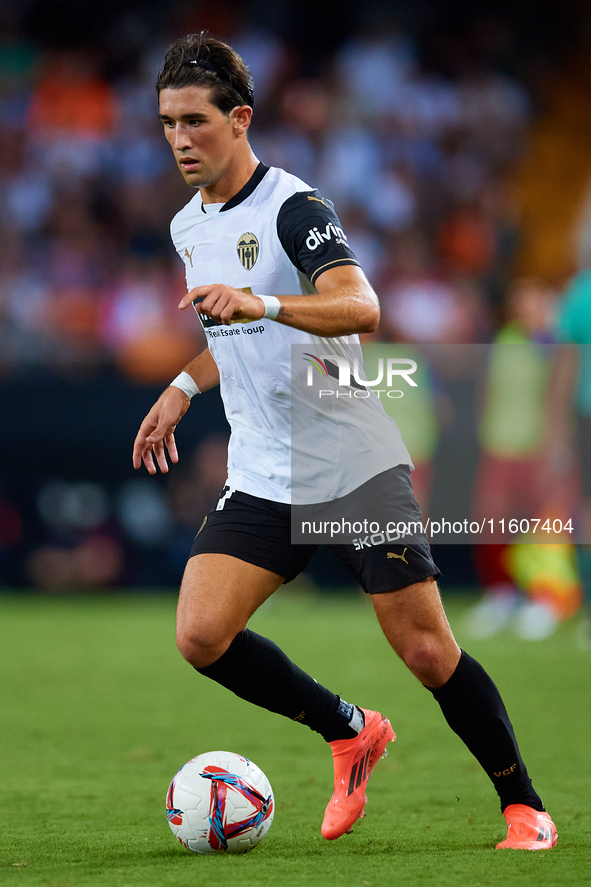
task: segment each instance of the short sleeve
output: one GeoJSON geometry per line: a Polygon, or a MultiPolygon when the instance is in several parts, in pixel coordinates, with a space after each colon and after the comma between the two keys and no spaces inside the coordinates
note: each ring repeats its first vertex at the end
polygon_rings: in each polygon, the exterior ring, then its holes
{"type": "Polygon", "coordinates": [[[286,200],[280,209],[277,219],[277,229],[279,238],[286,253],[295,267],[309,278],[313,284],[319,275],[330,268],[350,264],[359,266],[359,262],[350,247],[338,217],[331,202],[321,197],[317,190],[296,193],[286,200]]]}

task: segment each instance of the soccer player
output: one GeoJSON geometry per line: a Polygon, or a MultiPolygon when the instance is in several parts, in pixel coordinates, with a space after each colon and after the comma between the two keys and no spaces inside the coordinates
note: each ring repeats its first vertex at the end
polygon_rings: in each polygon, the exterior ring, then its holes
{"type": "MultiPolygon", "coordinates": [[[[378,301],[347,242],[332,205],[308,185],[279,168],[268,168],[253,155],[247,136],[253,112],[253,83],[244,61],[228,45],[202,34],[177,40],[168,51],[157,82],[160,120],[182,176],[197,193],[171,223],[172,238],[185,267],[189,293],[181,299],[180,309],[196,304],[209,344],[165,390],[142,423],[134,445],[133,466],[168,472],[167,452],[172,462],[179,461],[173,432],[195,395],[219,384],[231,430],[227,481],[216,507],[205,518],[193,544],[181,586],[177,618],[177,644],[183,656],[196,670],[247,700],[309,726],[331,745],[334,763],[334,789],[320,830],[326,839],[340,838],[364,812],[366,784],[375,764],[395,735],[386,717],[344,701],[297,667],[274,643],[246,628],[250,617],[277,588],[304,569],[317,546],[290,544],[290,344],[304,344],[308,350],[350,358],[358,344],[357,334],[375,330],[379,316],[378,301]]],[[[392,648],[438,702],[447,721],[479,761],[496,788],[508,826],[508,838],[497,846],[535,850],[556,845],[556,830],[530,780],[498,689],[480,665],[457,646],[443,610],[436,582],[439,573],[426,542],[403,545],[333,546],[365,591],[371,595],[377,618],[392,648]]],[[[358,402],[362,408],[383,416],[383,435],[358,453],[358,481],[386,488],[403,512],[420,516],[410,481],[411,460],[396,427],[374,396],[358,402]]],[[[326,462],[337,497],[347,491],[346,469],[335,449],[333,462],[326,462]]],[[[342,428],[343,449],[363,431],[352,410],[342,428]]]]}

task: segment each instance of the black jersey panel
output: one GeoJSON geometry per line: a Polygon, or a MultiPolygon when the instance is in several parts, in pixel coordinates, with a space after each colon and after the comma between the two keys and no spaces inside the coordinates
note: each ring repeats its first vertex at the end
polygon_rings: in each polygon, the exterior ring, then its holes
{"type": "Polygon", "coordinates": [[[316,189],[312,191],[298,192],[286,200],[280,208],[277,219],[277,229],[279,238],[285,251],[293,265],[313,282],[318,275],[331,267],[348,264],[360,265],[350,247],[332,203],[322,197],[316,189]]]}

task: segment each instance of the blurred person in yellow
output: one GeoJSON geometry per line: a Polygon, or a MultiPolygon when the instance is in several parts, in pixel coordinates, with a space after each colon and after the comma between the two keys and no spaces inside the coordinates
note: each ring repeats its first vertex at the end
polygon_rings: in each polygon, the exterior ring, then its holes
{"type": "MultiPolygon", "coordinates": [[[[474,511],[476,520],[506,521],[548,517],[566,520],[573,507],[573,478],[563,477],[557,486],[549,467],[547,449],[548,396],[554,355],[553,310],[555,299],[554,291],[540,280],[519,278],[513,285],[507,299],[507,320],[495,338],[488,361],[483,408],[479,432],[481,455],[474,486],[474,511]]],[[[524,639],[541,640],[553,632],[559,619],[572,615],[580,605],[580,592],[572,562],[572,546],[557,543],[550,546],[555,551],[543,553],[545,546],[534,545],[537,540],[518,541],[513,542],[475,546],[475,562],[485,593],[483,600],[467,614],[467,628],[474,637],[491,636],[510,623],[516,634],[524,639]],[[536,560],[545,570],[545,580],[541,585],[536,560]]]]}

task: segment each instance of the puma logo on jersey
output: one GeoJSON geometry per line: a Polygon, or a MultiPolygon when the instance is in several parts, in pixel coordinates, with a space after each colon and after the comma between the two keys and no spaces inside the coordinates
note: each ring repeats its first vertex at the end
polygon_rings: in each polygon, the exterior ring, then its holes
{"type": "Polygon", "coordinates": [[[336,243],[340,244],[349,245],[346,236],[341,228],[336,226],[332,222],[328,222],[323,233],[316,227],[309,229],[309,235],[306,241],[306,245],[310,250],[314,250],[321,246],[326,242],[330,241],[334,237],[336,243]]]}
{"type": "Polygon", "coordinates": [[[206,515],[203,520],[201,525],[195,537],[195,539],[197,538],[204,528],[206,524],[208,519],[208,515],[206,515]]]}
{"type": "Polygon", "coordinates": [[[315,196],[308,195],[307,197],[308,201],[316,201],[321,203],[325,206],[330,209],[329,205],[323,200],[324,199],[313,197],[315,196]]]}
{"type": "Polygon", "coordinates": [[[188,248],[185,248],[183,255],[183,258],[188,258],[191,266],[191,268],[193,268],[193,264],[192,257],[195,247],[194,245],[189,253],[188,248]]]}
{"type": "Polygon", "coordinates": [[[408,566],[408,562],[406,559],[404,555],[407,550],[406,546],[402,554],[398,554],[391,552],[387,552],[387,558],[389,559],[394,558],[403,560],[408,566]]]}

